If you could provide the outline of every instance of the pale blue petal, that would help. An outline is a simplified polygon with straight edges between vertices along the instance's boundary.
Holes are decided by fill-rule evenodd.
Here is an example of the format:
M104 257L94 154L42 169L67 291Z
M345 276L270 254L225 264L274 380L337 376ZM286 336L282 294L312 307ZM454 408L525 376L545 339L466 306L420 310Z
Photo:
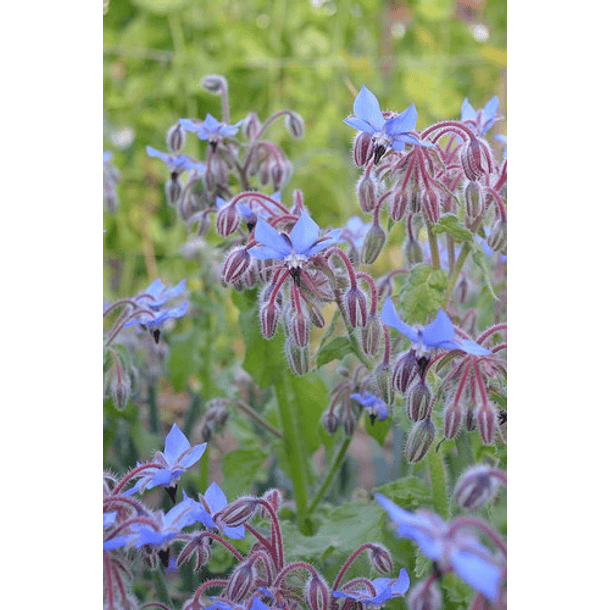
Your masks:
M477 113L469 102L467 97L465 98L462 105L461 112L461 121L468 120L477 120Z
M404 568L401 568L399 575L395 582L392 586L392 591L393 595L404 595L408 589L410 585L410 579L408 574Z
M343 121L350 126L360 131L368 133L372 135L376 133L377 131L374 126L360 118L348 117Z
M456 548L451 551L451 558L452 564L459 576L476 590L482 593L492 601L497 601L499 596L499 587L502 574L499 567L481 557L477 554Z
M299 218L293 227L290 233L290 238L295 252L299 254L306 254L307 250L315 243L319 236L320 230L318 225L313 220L305 210L303 210Z
M148 155L152 157L156 157L161 159L166 163L168 163L168 159L169 159L168 155L161 152L155 149L150 146L146 146L146 150Z
M224 199L218 196L216 198L216 206L218 210L222 209L227 203Z
M383 323L395 329L408 338L414 343L418 343L418 334L416 330L406 324L400 319L392 301L389 297L386 297L381 314L381 319Z
M245 536L245 529L244 525L237 526L233 527L228 527L230 526L223 525L223 533L228 537L234 539L243 539Z
M188 468L195 464L202 456L207 446L207 443L203 443L195 445L180 461L180 463L184 468Z
M165 448L163 454L170 465L176 464L179 456L190 448L190 443L187 438L177 425L174 423L165 441Z
M357 117L365 121L373 127L377 131L382 131L384 124L384 120L379 103L375 95L364 86L363 85L360 91L354 102L353 109Z
M483 120L486 125L490 120L492 125L495 120L499 106L499 100L497 96L495 96L488 101L483 110Z
M422 339L424 344L431 347L440 346L441 343L453 340L455 333L454 327L446 313L441 309L439 309L435 320L421 331Z
M467 353L474 355L487 355L492 352L479 344L473 341L465 339L458 338L456 342L458 343L458 348Z
M387 120L385 124L385 133L391 136L397 136L414 130L417 119L417 113L414 103L410 107L397 116Z
M337 242L342 232L342 229L334 229L327 234L316 243L304 253L307 257L311 257L328 247L329 247Z
M208 487L205 493L204 497L210 508L213 515L223 509L227 504L227 499L224 493L215 481Z
M254 235L257 242L276 251L276 255L275 258L284 258L291 253L291 249L284 238L271 226L263 219L259 218L257 222ZM253 248L250 252L252 253Z
M181 471L174 471L167 469L158 469L155 473L151 480L146 484L145 489L152 489L155 487L162 485L166 486L170 484L174 479L178 478Z
M279 259L283 259L284 255L280 254L277 250L266 246L256 246L248 250L248 251L252 258L260 260ZM260 222L260 218L257 222Z
M196 132L200 130L201 124L200 122L196 122L190 119L180 119L179 121L181 126L186 130L188 131L192 131Z

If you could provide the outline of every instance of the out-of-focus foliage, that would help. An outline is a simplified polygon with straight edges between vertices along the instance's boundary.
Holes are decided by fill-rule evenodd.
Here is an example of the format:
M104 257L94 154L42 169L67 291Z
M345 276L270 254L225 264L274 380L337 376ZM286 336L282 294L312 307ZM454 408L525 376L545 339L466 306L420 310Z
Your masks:
M309 208L320 224L339 224L357 211L354 192L356 170L351 158L351 143L355 132L341 121L352 111L353 98L363 83L377 94L382 108L400 111L415 102L419 128L441 119L458 118L464 96L478 109L495 94L505 110L506 63L506 4L504 0L418 0L414 2L372 0L300 1L222 0L212 3L196 0L110 0L104 23L104 149L113 151L113 161L123 176L117 192L122 205L115 216L106 218L106 288L112 294L128 294L161 274L182 277L189 269L180 252L187 236L183 224L175 222L175 211L167 207L163 190L167 170L160 161L146 156L146 144L165 151L165 131L180 118L204 118L208 112L220 119L220 99L202 90L199 82L205 74L223 74L229 82L232 122L238 121L255 108L261 120L284 107L301 114L307 127L304 139L292 140L279 122L271 134L295 165L288 192L301 188ZM201 159L205 144L190 136L185 151ZM192 272L199 266L192 261Z

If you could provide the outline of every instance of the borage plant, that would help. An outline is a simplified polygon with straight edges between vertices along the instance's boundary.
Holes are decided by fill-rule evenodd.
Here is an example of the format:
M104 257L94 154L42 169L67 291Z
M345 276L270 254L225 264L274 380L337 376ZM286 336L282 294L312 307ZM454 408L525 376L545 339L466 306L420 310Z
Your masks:
M352 610L381 607L407 595L409 608L502 608L506 606L505 488L506 484L506 196L507 160L498 161L485 135L499 119L497 97L478 112L465 99L460 120L445 120L418 131L415 105L401 112L382 111L376 96L363 85L345 122L357 131L352 152L361 175L355 188L360 211L341 226L321 226L301 190L287 191L293 167L282 149L266 137L273 124L282 117L292 138L304 137L303 120L291 110L278 111L263 122L254 112L232 123L226 79L213 74L201 81L206 90L221 97L221 117L178 118L167 134L167 153L148 146L147 153L167 166L166 198L180 221L200 239L208 261L218 261L218 275L202 265L201 276L167 284L157 279L135 296L105 305L105 383L109 420L125 419L149 452L166 426L165 450L119 474L104 473L104 602L106 608L175 608ZM180 425L159 413L155 392L169 362L180 360L181 341L172 337L173 325L191 323L191 366L190 403ZM376 488L351 501L346 496L350 483L348 450L368 437L396 459L381 473ZM223 456L223 482L209 481L208 452L224 452L223 434L228 428L242 445ZM215 361L216 339L233 334L232 315L236 314L244 349ZM104 155L104 198L107 211L116 210L119 174ZM183 153L189 132L207 148L202 159ZM118 465L121 448L111 445ZM210 312L219 324L212 332Z

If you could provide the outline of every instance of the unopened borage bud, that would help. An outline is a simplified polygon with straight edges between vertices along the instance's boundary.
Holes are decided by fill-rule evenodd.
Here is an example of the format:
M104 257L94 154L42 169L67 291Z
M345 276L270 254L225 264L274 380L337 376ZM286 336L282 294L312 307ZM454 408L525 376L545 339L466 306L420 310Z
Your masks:
M383 229L377 224L372 224L372 225L366 235L362 249L361 258L362 256L362 262L368 265L373 263L377 259L385 244L386 239L386 235Z

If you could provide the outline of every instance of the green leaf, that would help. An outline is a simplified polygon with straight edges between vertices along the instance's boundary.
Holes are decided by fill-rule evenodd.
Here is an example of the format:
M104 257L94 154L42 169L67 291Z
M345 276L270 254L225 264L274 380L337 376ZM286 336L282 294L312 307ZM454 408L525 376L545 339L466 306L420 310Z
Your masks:
M400 506L411 511L421 506L430 505L432 498L431 491L428 485L420 478L413 476L408 476L383 485L373 490L376 493L381 493Z
M368 434L377 441L380 446L383 446L386 437L392 425L392 419L389 417L382 421L376 418L372 425L370 416L365 412L364 416L365 420L365 428Z
M432 226L432 231L437 234L444 232L450 234L456 242L473 242L473 234L466 226L461 223L456 215L450 213L446 213L441 215L439 222Z
M401 292L400 304L405 312L404 321L408 324L425 324L430 316L435 315L444 302L444 293L448 283L447 271L443 269L435 269L426 263L420 263L412 268L404 288Z
M167 364L168 377L169 377L175 390L180 391L186 389L188 377L195 369L193 363L196 359L197 351L202 339L201 335L193 329L188 332L180 335L172 335L171 342L171 347Z
M353 352L350 341L347 337L338 337L327 343L320 348L317 355L317 366L320 367L335 359L341 360L345 356Z
M257 445L242 447L229 452L224 457L222 467L224 476L223 489L229 501L231 501L240 496L249 493L256 478L259 473L263 473L263 464L269 456L270 452L268 448Z

